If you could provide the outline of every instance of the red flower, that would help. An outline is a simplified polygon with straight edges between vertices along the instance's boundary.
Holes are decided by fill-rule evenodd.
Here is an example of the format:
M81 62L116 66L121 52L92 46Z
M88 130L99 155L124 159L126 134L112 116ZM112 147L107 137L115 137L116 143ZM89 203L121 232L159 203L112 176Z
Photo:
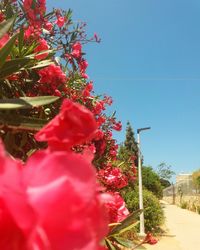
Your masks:
M5 17L3 13L1 11L0 13L0 22L4 21Z
M144 243L148 243L152 245L157 243L157 239L153 237L151 233L147 233L147 234L143 242Z
M79 62L79 67L82 74L84 74L88 66L88 62L87 61L83 59L84 60L81 60L80 64Z
M117 122L119 123L115 123L113 126L113 129L117 131L121 131L122 127L122 126L121 122Z
M42 51L48 50L49 48L49 47L45 39L40 39L39 42L38 46L34 49L35 54L36 53L38 52L38 53ZM39 53L41 54L35 56L36 59L39 60L46 58L48 55L48 53L41 53L43 54Z
M5 34L0 40L0 48L1 48L7 43L9 39L9 35L7 34Z
M82 55L82 47L80 43L79 42L75 42L77 43L73 44L72 48L73 50L71 54L73 57L77 59L81 57Z
M58 86L66 82L66 76L61 69L60 66L57 66L53 64L52 64L47 67L38 71L40 78L39 82L42 84L48 84L48 88L50 87L55 90Z
M72 47L73 50L77 50L81 51L82 49L82 45L78 42L77 42L73 44Z
M23 7L26 14L29 20L29 22L35 26L41 26L42 20L43 22L43 17L46 11L46 0L24 0L23 3Z
M64 100L59 114L44 127L34 136L39 141L47 141L50 146L62 148L69 148L75 145L80 144L86 141L91 139L96 134L97 124L93 115L89 110L79 104L73 102L69 100Z
M63 26L65 22L65 18L61 16L59 16L56 21L55 23L61 28Z
M45 22L45 29L49 31L52 31L53 26L51 22Z
M107 233L107 221L105 215L102 198L97 192L98 188L96 184L95 171L86 155L82 155L71 152L65 152L61 151L57 152L40 151L30 157L25 167L22 163L9 158L4 153L2 147L0 149L0 164L1 168L0 175L0 209L1 213L0 220L0 249L5 250L15 249L18 250L61 250L65 249L76 250L100 250L100 242Z
M126 218L129 214L129 212L127 208L125 207L125 203L123 199L120 195L120 194L116 192L114 193L110 192L106 194L104 194L104 200L107 210L109 214L109 223L113 223L120 222ZM111 194L111 199L110 197ZM107 196L108 195L110 196Z
M101 169L98 174L99 180L104 183L105 186L111 190L120 189L128 185L128 181L126 177L121 171L121 169L116 167L113 168L109 166L104 169Z

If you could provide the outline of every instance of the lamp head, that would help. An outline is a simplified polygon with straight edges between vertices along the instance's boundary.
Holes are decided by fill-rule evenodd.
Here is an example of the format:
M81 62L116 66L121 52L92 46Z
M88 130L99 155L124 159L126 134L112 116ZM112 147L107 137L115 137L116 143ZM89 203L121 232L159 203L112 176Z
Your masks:
M139 134L140 132L144 130L148 130L152 128L150 127L143 127L145 128L141 128L137 129L137 133Z

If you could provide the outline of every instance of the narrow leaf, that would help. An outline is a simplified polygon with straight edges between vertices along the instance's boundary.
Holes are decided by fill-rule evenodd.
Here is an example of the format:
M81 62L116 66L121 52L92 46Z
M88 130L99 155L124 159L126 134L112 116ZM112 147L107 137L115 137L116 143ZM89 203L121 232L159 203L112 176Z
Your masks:
M23 97L16 99L0 99L0 109L29 109L35 107L46 105L54 102L59 99L59 97L53 96L41 96L37 97Z
M21 56L24 43L24 29L21 28L20 31L18 41L19 55Z
M106 240L105 238L106 244L109 250L116 250L116 248L115 248L110 240L106 238Z
M46 120L35 118L23 116L10 114L1 114L0 119L0 125L6 126L7 127L11 129L25 130L28 131L39 131L48 121Z
M143 211L141 210L137 210L135 211L129 215L126 219L122 221L120 225L118 225L112 229L109 235L118 234L118 233L122 233L122 230L123 232L125 228L129 228L130 226L132 229L132 225L134 226L137 221L137 218L138 214L139 214ZM126 229L125 231L127 231Z
M0 53L0 59L1 57L0 63L0 67L2 67L5 62L6 59L10 53L13 47L18 36L18 34L14 34L16 35L13 35L7 43L1 48Z
M132 241L129 240L121 237L114 237L113 239L118 243L123 246L127 247L128 248L132 248L136 246L136 244Z
M30 69L34 69L43 68L48 66L52 64L53 64L55 63L50 60L44 60L39 62L34 66L30 67Z
M13 17L9 19L0 23L0 39L7 33L14 23L15 19L15 17Z
M6 77L15 73L17 73L21 70L31 62L35 61L34 60L27 58L18 58L16 59L10 60L5 62L5 63L0 70L0 79L6 78Z

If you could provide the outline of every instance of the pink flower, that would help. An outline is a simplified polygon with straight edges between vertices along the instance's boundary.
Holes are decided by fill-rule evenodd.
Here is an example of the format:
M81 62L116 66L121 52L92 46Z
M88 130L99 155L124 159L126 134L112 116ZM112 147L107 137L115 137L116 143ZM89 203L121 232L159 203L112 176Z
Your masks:
M117 131L121 131L122 127L122 126L121 122L117 122L119 123L115 123L113 126L113 129Z
M158 242L156 238L153 237L151 233L147 233L147 234L143 242L144 243L148 243L152 245L156 244Z
M41 141L48 141L49 146L59 148L59 147L64 148L69 148L75 145L80 144L89 140L93 138L96 132L97 124L93 115L89 110L77 103L73 103L72 101L65 99L61 107L60 113L44 127L35 135L36 140Z
M46 11L46 0L24 0L23 3L23 7L26 14L28 18L30 23L34 26L41 26L41 25L43 21L43 17Z
M81 73L85 73L86 70L88 66L88 62L87 61L83 59L83 61L82 59L80 63L79 64L79 70L80 68Z
M100 116L97 118L97 122L100 127L104 122L105 124L106 118L104 116Z
M99 43L101 40L95 32L94 37L95 41Z
M53 26L51 22L45 22L45 29L49 31L52 31Z
M47 50L49 49L49 47L45 39L40 39L38 43L38 45L34 50L35 53ZM48 53L41 53L43 54L39 53L41 54L35 56L36 59L38 60L45 59L48 55Z
M49 65L49 66L42 69L38 71L40 78L39 82L42 84L48 84L53 89L55 89L60 85L66 82L66 76L62 70L61 70L60 66L57 66L53 64Z
M5 17L3 13L1 11L0 13L0 22L4 21Z
M65 18L61 16L59 16L56 21L55 23L61 28L63 26L65 22Z
M8 34L5 34L0 40L0 48L1 48L8 42L9 38L10 38Z
M78 42L77 42L73 44L72 47L73 50L77 50L81 51L82 49L82 45Z
M103 182L104 185L111 190L121 189L122 188L128 185L128 181L126 176L122 173L121 169L116 167L113 168L109 166L104 169L99 170L98 176L100 181Z
M120 195L119 193L115 192L116 193L109 192L105 194L104 195L104 200L107 210L109 214L109 223L113 223L120 222L126 218L129 214L129 212L125 205L125 203L123 199ZM111 198L106 196L107 195L111 196Z
M5 250L9 250L13 249L20 250L61 250L65 249L76 250L100 250L100 242L107 233L107 220L102 198L98 193L95 176L95 170L87 156L63 151L56 152L40 151L31 156L24 167L21 162L11 159L5 155L1 145L0 152L0 209L1 213L0 220L0 249Z
M81 57L82 55L82 45L78 42L76 42L76 43L72 45L72 50L73 48L71 55L72 56L77 59Z

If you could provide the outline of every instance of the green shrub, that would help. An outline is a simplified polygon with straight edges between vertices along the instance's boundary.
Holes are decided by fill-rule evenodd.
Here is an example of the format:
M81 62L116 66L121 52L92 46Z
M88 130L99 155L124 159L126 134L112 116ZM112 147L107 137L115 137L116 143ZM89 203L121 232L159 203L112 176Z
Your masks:
M180 205L181 208L183 209L187 209L188 207L188 202L184 201L182 201Z
M153 232L157 233L160 232L160 226L163 224L164 220L164 213L159 202L159 201L155 195L151 192L145 189L143 191L144 217L145 221L145 231L148 232ZM138 209L139 207L139 196L138 189L136 186L134 190L130 188L122 192L122 195L130 212L132 212Z
M198 205L197 204L196 210L199 215L200 213L200 206Z

